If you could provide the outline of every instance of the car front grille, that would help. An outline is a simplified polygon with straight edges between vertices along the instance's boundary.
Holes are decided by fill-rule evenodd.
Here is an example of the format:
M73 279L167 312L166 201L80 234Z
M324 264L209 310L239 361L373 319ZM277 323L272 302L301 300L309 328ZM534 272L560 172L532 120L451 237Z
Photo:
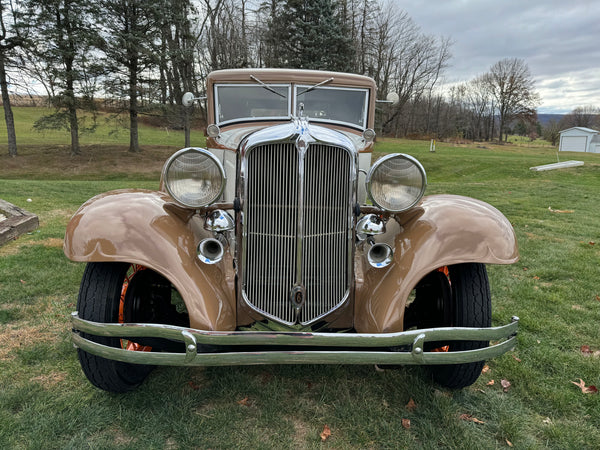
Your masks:
M247 182L245 191L244 232L243 296L248 304L263 315L288 324L300 323L309 324L340 306L346 299L349 293L353 185L352 158L345 148L329 145L315 144L309 145L303 158L299 158L299 152L294 142L257 146L247 151ZM301 308L289 299L295 287L301 286L303 294Z

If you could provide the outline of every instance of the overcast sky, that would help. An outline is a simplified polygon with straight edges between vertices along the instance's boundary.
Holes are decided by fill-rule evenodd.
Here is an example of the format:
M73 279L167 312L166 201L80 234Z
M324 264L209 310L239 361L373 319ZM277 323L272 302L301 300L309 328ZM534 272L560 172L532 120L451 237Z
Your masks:
M496 62L505 58L521 58L527 63L536 83L536 88L542 99L538 113L566 113L578 106L593 105L600 107L600 0L392 0L403 9L426 34L449 37L453 40L451 66L446 73L447 82L459 82L468 81L485 72Z

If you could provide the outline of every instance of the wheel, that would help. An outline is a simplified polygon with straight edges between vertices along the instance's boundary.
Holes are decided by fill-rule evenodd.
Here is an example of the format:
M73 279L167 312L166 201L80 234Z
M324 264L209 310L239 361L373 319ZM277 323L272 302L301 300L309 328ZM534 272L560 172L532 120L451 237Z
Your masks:
M77 305L77 309L81 318L97 322L112 323L160 323L181 322L173 312L174 308L170 303L171 287L170 283L158 274L142 266L126 263L89 263L86 267L82 280ZM83 372L92 384L103 390L120 393L132 390L142 383L155 366L126 363L106 359L78 349L78 356ZM135 342L117 338L93 336L82 333L83 337L104 345L123 348L132 351L152 351L155 346L153 342L146 342L141 338Z
M488 279L485 265L478 263L465 263L442 268L426 276L416 289L415 301L407 309L405 316L405 330L411 327L426 328L449 326L462 327L491 327L491 298ZM471 363L429 366L429 368L435 381L446 388L460 389L471 385L478 379L485 361ZM451 341L431 343L424 349L428 351L464 351L488 347L489 341Z

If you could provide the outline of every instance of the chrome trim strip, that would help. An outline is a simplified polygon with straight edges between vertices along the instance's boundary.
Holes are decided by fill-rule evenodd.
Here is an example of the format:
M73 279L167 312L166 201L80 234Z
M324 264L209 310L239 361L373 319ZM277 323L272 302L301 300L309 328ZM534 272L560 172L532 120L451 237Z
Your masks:
M81 319L75 311L71 316L73 331L72 339L75 346L91 354L124 362L159 365L198 365L202 366L221 365L294 364L421 364L429 365L465 363L485 360L498 356L514 348L518 329L518 318L513 317L512 322L504 326L485 328L442 328L415 330L395 333L365 334L291 332L242 332L208 331L158 324L110 324L93 322ZM185 352L177 353L140 352L111 347L96 343L81 336L79 332L100 336L129 338L142 337L165 338L185 343ZM233 346L283 346L374 347L378 348L385 347L410 346L410 350L397 352L365 351L342 351L338 350L324 351L312 350L228 352L216 353L196 353L199 344ZM467 340L485 341L507 339L501 343L480 349L457 352L423 352L424 342Z

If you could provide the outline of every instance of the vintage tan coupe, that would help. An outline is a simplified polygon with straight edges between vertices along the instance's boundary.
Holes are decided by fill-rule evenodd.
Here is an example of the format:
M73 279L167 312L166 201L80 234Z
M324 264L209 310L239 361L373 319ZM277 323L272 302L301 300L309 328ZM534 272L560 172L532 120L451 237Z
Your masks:
M120 393L138 386L156 365L344 364L429 365L435 380L448 388L467 387L478 378L484 361L514 348L519 319L513 318L503 326L491 327L491 300L485 264L512 264L519 259L515 236L509 221L496 208L472 198L450 195L424 196L426 175L421 163L407 154L390 154L372 163L376 90L373 80L364 76L307 70L242 69L212 72L207 78L208 148L183 148L166 160L159 190L119 190L98 195L84 204L69 222L63 251L72 261L87 262L75 311L72 315L73 338L85 376L97 387ZM184 105L196 100L192 94L184 95Z

